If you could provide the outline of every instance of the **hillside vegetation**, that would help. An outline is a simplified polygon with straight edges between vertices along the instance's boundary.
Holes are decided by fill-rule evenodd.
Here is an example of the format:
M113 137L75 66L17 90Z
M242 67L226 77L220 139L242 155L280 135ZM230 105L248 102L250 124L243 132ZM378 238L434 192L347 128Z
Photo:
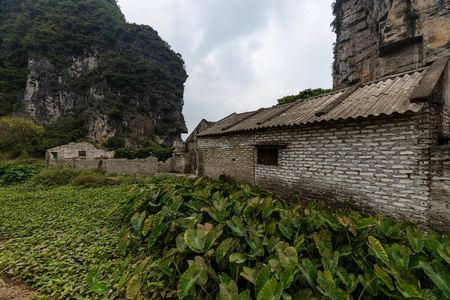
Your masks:
M145 131L134 143L138 146L141 141L150 136L158 135L169 145L180 137L180 133L186 131L182 112L184 83L187 77L181 55L173 52L151 27L127 23L115 0L6 0L0 2L0 78L0 117L16 112L29 113L44 125L69 119L83 119L83 127L87 129L101 122L105 127L85 131L85 135L92 140L104 141L111 130L122 139ZM145 127L144 123L150 123L150 128Z

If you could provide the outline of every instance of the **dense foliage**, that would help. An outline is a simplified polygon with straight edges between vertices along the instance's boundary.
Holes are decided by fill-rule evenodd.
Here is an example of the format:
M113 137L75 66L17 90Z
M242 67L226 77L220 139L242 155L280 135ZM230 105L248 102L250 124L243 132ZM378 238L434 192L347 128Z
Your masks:
M29 118L17 116L9 117L5 116L0 118L0 156L4 155L8 156L17 157L21 155L28 155L35 156L41 154L42 147L42 138L44 134L44 127L37 125Z
M146 148L142 148L134 150L129 148L120 148L115 150L114 154L114 158L124 158L131 159L140 158L157 157L159 161L165 162L167 159L171 158L173 154L174 148L151 147Z
M36 169L28 165L24 165L9 163L0 164L0 186L7 185L15 183L22 182L28 179L34 175L38 173Z
M90 268L100 270L100 280L108 285L110 290L117 281L118 275L113 276L121 267L126 257L121 253L117 237L121 222L119 213L106 217L109 209L123 199L129 197L130 184L117 185L94 188L82 188L70 185L46 187L27 181L27 183L4 187L0 187L0 275L7 275L14 279L21 278L32 284L37 291L52 297L43 296L38 299L97 299L97 295L85 281Z
M80 54L91 45L108 45L113 42L120 24L125 24L125 20L115 1L111 0L94 1L90 0L79 0L75 2L70 0L1 0L0 5L0 36L4 39L0 49L0 93L4 95L0 96L0 116L8 114L19 107L18 99L15 94L24 90L26 79L26 70L29 54L40 52L51 58L56 65L63 67L71 64L71 60L66 56Z
M141 131L140 125L132 122L139 114L147 116L153 127L150 134L169 135L185 125L181 115L183 85L187 77L181 55L171 50L169 45L149 26L132 24L127 23L115 0L0 0L0 36L3 40L0 44L0 117L20 111L28 73L38 78L40 94L36 93L33 97L58 97L62 94L75 104L75 108L62 108L63 119L52 127L53 132L49 135L49 146L60 145L63 140L73 142L86 135L86 120L100 115L105 116L110 126L122 137ZM79 65L73 65L75 60L83 61L87 57L96 59L91 69L83 67L81 71ZM44 124L55 121L41 113L45 108L38 106L35 117ZM61 127L66 127L68 134L64 137L58 132ZM32 73L29 64L32 59L34 68ZM92 97L92 90L102 98ZM175 121L171 123L166 122L167 117ZM165 109L175 103L171 110ZM155 133L155 128L164 130ZM77 75L72 73L76 69Z
M290 103L300 99L305 99L313 97L334 91L334 89L326 89L319 88L315 89L306 89L300 92L298 93L300 94L294 95L286 96L277 100L279 105Z
M253 193L247 185L228 186L224 183L214 184L200 177L195 182L184 179L148 187L125 203L122 207L126 215L121 237L122 244L131 252L146 253L147 257L135 271L124 274L117 288L120 294L125 293L129 299L142 295L146 298L156 299L177 296L181 299L348 299L382 299L412 297L427 299L446 299L450 297L450 234L442 236L429 229L427 235L411 221L400 222L381 216L365 218L353 210L332 212L322 208L321 202L310 202L305 208L298 205L290 206L267 193Z
M363 217L353 210L333 212L323 209L321 202L311 202L306 206L288 205L267 192L251 190L248 186L240 184L230 186L222 182L214 183L202 178L194 180L160 175L149 179L118 177L105 185L100 181L110 177L93 172L75 175L72 169L56 169L50 168L22 184L0 187L0 275L23 278L44 294L40 299L56 298L61 299L155 299L167 298L198 299L396 299L404 298L447 299L450 294L450 236L438 234L432 230L422 231L411 221L400 222L381 216ZM73 178L58 185L46 185L57 177ZM76 184L88 182L97 177L97 187Z

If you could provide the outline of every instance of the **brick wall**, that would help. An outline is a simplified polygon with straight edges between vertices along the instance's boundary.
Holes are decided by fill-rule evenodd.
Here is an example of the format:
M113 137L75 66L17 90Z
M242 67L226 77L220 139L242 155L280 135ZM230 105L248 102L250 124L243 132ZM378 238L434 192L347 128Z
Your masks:
M199 163L198 173L216 179L222 174L237 181L241 181L272 191L286 199L297 193L302 193L305 200L319 199L331 206L342 205L342 199L348 199L357 205L362 212L380 212L399 219L409 218L422 221L428 226L429 194L430 175L429 169L430 122L428 116L428 109L423 109L422 114L409 114L373 117L363 119L318 123L292 128L282 128L217 136L200 137L198 141ZM256 146L262 144L287 144L279 149L279 166L258 165Z
M430 149L431 165L430 171L431 181L430 208L428 215L430 222L430 226L440 232L450 232L450 145L434 146Z

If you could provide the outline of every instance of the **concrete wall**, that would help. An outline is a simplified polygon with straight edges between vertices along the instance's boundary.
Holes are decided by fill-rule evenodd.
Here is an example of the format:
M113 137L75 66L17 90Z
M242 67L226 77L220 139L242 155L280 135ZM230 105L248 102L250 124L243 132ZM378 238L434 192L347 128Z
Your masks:
M90 169L95 170L99 170L105 173L114 173L127 175L146 176L152 176L158 173L158 161L156 157L151 157L147 159L136 159L132 160L124 159L92 160L73 159L59 160L51 160L48 165L51 166L69 166L77 168Z
M347 199L355 203L362 212L380 212L399 219L408 218L430 224L429 216L430 176L429 172L430 120L428 116L428 109L424 108L421 114L410 114L373 117L362 119L318 123L291 128L281 128L262 131L231 134L221 136L199 137L198 142L199 162L198 173L216 179L223 173L230 179L244 182L272 191L286 199L297 193L302 193L305 200L322 200L331 207L342 205L342 199ZM263 144L286 144L279 151L279 166L269 166L257 164L256 146Z

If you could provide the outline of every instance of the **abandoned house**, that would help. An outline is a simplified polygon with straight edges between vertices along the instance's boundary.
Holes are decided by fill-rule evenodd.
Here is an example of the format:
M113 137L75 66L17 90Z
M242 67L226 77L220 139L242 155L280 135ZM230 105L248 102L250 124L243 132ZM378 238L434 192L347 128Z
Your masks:
M197 174L217 179L223 174L227 180L247 183L273 192L286 199L301 192L304 200L323 200L329 206L340 206L345 198L355 204L361 212L381 212L386 215L400 219L412 219L443 232L450 230L450 147L448 143L450 136L450 66L448 57L437 60L430 66L390 76L362 84L357 84L342 90L287 104L228 116L196 134Z
M86 169L99 170L105 173L114 173L127 175L148 176L152 176L158 173L185 173L190 166L190 156L182 151L183 146L179 145L179 143L175 144L175 150L173 156L164 162L158 161L157 157L150 157L143 159L118 159L114 158L114 151L107 151L102 149L98 149L93 145L84 141L83 143L73 143L53 148L47 150L45 160L47 166L68 166Z

